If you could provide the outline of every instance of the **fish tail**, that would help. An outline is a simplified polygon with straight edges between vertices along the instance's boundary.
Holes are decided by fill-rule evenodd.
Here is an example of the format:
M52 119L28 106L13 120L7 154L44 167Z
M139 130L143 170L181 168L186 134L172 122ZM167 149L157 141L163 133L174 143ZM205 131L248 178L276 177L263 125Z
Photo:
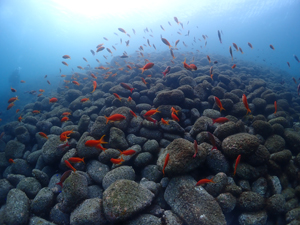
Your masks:
M221 107L220 109L220 113L222 110L226 110L225 111L227 110L223 107Z
M133 92L134 88L132 88L130 89L131 93Z
M217 121L215 119L212 119L213 123L213 124Z
M108 117L104 116L106 119L106 124L107 124L109 120Z
M84 164L85 164L84 159L84 157L81 159Z

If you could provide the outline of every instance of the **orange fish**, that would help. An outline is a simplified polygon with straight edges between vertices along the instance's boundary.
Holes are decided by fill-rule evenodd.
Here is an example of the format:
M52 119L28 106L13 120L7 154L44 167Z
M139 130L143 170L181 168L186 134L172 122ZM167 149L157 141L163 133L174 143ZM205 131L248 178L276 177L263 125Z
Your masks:
M186 62L186 58L183 63L185 69L189 70L193 70L192 69Z
M16 100L20 100L18 98L18 96L14 97L13 97L8 100L8 103L12 103L16 101Z
M97 86L97 82L95 81L93 81L93 91L91 92L92 94L95 90Z
M211 66L210 69L210 76L213 81L213 66Z
M93 73L89 74L95 79L97 79L97 78Z
M220 109L220 113L222 110L225 110L225 108L223 108L222 104L219 98L215 96L215 98L214 96L215 102Z
M126 117L121 114L114 114L108 117L105 116L106 120L106 124L110 121L120 121L126 119Z
M131 103L132 99L129 95L128 100L129 103L130 101Z
M175 43L175 49L176 47L180 40L177 40Z
M137 116L131 109L130 112L133 116L137 118Z
M197 66L194 64L191 64L189 65L191 69L192 67L193 70L197 70Z
M133 68L129 65L126 66L131 70Z
M58 99L53 97L53 99L52 97L49 101L49 103L54 103L58 101Z
M126 89L131 91L132 94L132 91L135 89L133 88L132 88L128 85L125 83L120 83L121 86Z
M225 117L220 117L216 119L211 119L213 120L213 124L216 123L224 123L229 121L230 120Z
M63 60L62 63L63 64L67 66L69 65L65 62Z
M78 86L81 85L76 81L72 81L72 83Z
M72 133L73 133L73 130L69 131L66 131L62 133L61 132L60 139L61 141L65 141L69 138L71 137L67 137Z
M169 125L169 121L167 121L162 118L161 117L161 122L166 125Z
M17 90L11 87L11 91L13 92L17 92L15 91Z
M83 60L87 62L88 62L86 58L84 57L83 56Z
M163 176L165 176L165 167L167 166L169 159L169 153L167 153L164 164L162 171L163 172Z
M237 51L238 51L238 47L234 42L233 45L236 50Z
M209 56L207 54L207 58L209 62L210 64L211 62L211 60Z
M275 109L274 114L276 114L277 110L277 103L278 102L274 101L274 107Z
M246 109L247 109L247 113L246 113L247 115L249 111L251 114L251 111L248 104L247 99L245 94L243 94L242 99L243 102Z
M273 50L275 50L275 47L274 49L273 45L270 44L270 48Z
M171 107L171 112L176 114L177 115L179 114L177 113L181 110L177 110L173 107Z
M84 70L84 68L80 66L77 66L78 69Z
M130 150L120 151L120 155L132 155L136 153L136 151L131 149Z
M85 98L81 99L81 102L85 102L89 100L89 98Z
M46 90L40 89L39 88L39 92L44 92Z
M22 83L25 83L25 81L23 80L19 81Z
M113 164L117 164L118 165L122 164L123 161L125 161L121 156L121 159L117 159L111 158L110 160Z
M8 110L14 106L14 103L12 103L8 105L7 110Z
M178 122L180 121L178 117L172 112L171 115L172 119Z
M81 162L86 163L84 161L84 157L82 158L76 157L72 157L67 160L72 163L77 163Z
M252 50L253 47L251 43L249 42L248 41L248 45Z
M17 113L21 110L19 109L17 109L16 112Z
M20 116L19 115L18 121L19 121L20 123L23 118Z
M48 138L48 137L45 133L41 132L37 133L42 137L46 138L47 140Z
M36 96L39 97L43 95L42 93L41 93Z
M144 115L144 117L148 117L153 115L157 113L159 113L161 112L157 110L159 109L154 109L156 110L151 110L147 111Z
M68 116L72 114L69 112L65 112L61 114L63 115L61 116Z
M121 100L121 99L119 95L115 93L112 94L115 96L120 102Z
M72 58L68 55L63 55L62 58L66 59L70 59Z
M241 158L241 155L238 155L237 159L236 159L234 171L234 176L236 174L236 170Z
M11 159L11 158L7 161L12 164L13 163L15 163L13 159Z
M76 169L72 166L68 160L63 161L65 162L66 166L73 170L75 173L76 171Z
M170 47L169 48L170 50L172 46L170 44L167 40L167 39L161 37L162 42L166 45Z
M61 120L61 122L65 122L69 120L69 118L67 117L63 117Z
M213 181L213 177L212 179L202 179L197 182L196 186L197 186L209 183L216 183Z
M143 83L147 86L147 83L144 78L141 77Z
M97 52L101 51L105 49L105 47L101 47L103 46L99 47L98 47L96 51Z
M195 154L194 153L193 158L195 158L198 152L198 145L196 140L194 140L194 144Z
M39 110L33 110L32 113L37 114L41 113L40 112Z

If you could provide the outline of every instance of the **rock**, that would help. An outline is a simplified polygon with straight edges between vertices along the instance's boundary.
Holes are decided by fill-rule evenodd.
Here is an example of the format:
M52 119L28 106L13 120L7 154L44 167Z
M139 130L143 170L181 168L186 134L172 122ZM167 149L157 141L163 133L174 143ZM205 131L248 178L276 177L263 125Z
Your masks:
M69 225L70 223L70 215L61 211L59 208L59 203L57 204L51 209L50 213L50 217L51 221L52 221L57 224L60 225Z
M214 197L217 197L224 189L228 182L228 179L226 174L222 172L218 173L213 177L213 181L216 183L208 183L205 187L205 189L208 193Z
M23 175L27 177L32 176L32 170L33 168L25 161L27 160L19 159L15 159L13 164L11 166L11 173L15 174L19 174Z
M28 198L33 199L35 197L42 187L41 185L35 178L31 177L27 177L23 179L18 183L17 188L25 192L28 197Z
M144 167L150 164L150 163L153 159L153 157L151 153L147 152L143 152L139 154L138 154L136 158L134 160L134 166L137 167Z
M102 186L104 189L105 190L113 183L118 180L125 179L134 181L135 179L135 172L131 166L120 166L122 167L118 167L108 172L104 177L102 181Z
M161 219L157 217L150 214L143 214L141 215L140 215L133 219L125 223L125 225L139 225L143 224L154 225L160 225L162 224Z
M275 153L274 153L270 155L270 159L281 165L286 165L292 158L292 154L290 150L282 150L282 151Z
M272 153L279 152L283 150L285 146L285 141L281 136L277 135L273 135L269 137L268 137L266 141L265 142L264 146L267 148L270 153Z
M82 92L78 90L73 89L69 89L66 93L65 97L68 102L72 102L73 101L77 98L82 95Z
M205 191L201 186L195 187L196 181L192 177L188 176L181 176L179 177L172 178L167 187L164 194L164 198L174 212L187 224L196 224L213 225L217 224L219 225L227 223L220 207L214 198ZM184 195L181 194L184 193Z
M295 132L296 131L285 130L284 133L284 138L288 146L290 147L291 151L296 153L296 154L300 153L300 138L299 133Z
M144 188L140 185L133 181L127 180L121 179L123 180L118 180L112 184L104 191L103 196L103 206L106 219L112 223L124 221L133 216L136 215L148 206L150 206L152 201L154 197L153 193L147 189Z
M85 142L89 140L94 140L94 138L90 136L86 136L88 135L88 132L85 132L81 137L77 144L77 152L78 156L82 158L83 157L89 159L89 158L93 158L98 157L101 151L101 150L95 147L91 147L85 146Z
M86 131L87 131L90 121L90 117L86 115L82 115L78 123L78 130L81 134L85 132Z
M5 155L7 159L11 158L14 159L18 158L22 158L25 151L25 145L17 141L13 140L12 140L8 142L5 147Z
M29 225L57 225L53 223L42 218L36 216L32 216L34 217L31 217L29 221Z
M61 205L59 205L60 210L66 213L70 213L76 206L79 203L87 198L88 194L88 185L86 177L78 173L71 172L69 176L65 181L63 185L63 188L61 193L63 201L62 201Z
M37 118L36 118L32 116L26 116L24 120L23 121L26 125L27 123L35 126L36 125L38 121Z
M143 151L148 152L150 152L152 154L157 154L159 150L159 145L157 141L155 140L148 140L143 146Z
M237 199L231 194L229 193L221 193L216 199L216 200L220 206L223 212L224 213L228 213L232 211L235 208Z
M216 149L212 149L214 150L209 151L207 155L206 162L206 164L211 171L215 174L219 173L220 172L228 173L230 168L229 163L225 156L222 153L222 152Z
M142 127L140 130L140 136L144 137L148 139L154 139L158 141L161 139L162 139L162 132L158 130L153 130Z
M220 125L214 130L213 134L221 140L222 140L231 135L233 135L239 132L239 130L235 123L231 121L229 121L225 123Z
M178 87L178 90L180 90L184 93L185 97L189 98L193 98L194 96L194 91L192 86L188 85L180 85L182 86Z
M199 133L203 131L207 131L208 126L212 125L212 120L210 118L203 116L202 116L198 119L197 119L192 128L190 132L190 133L192 136L196 136Z
M15 129L15 134L17 138L18 141L24 144L26 144L30 142L30 135L26 127L24 126L20 126Z
M110 130L109 142L109 146L112 148L121 149L127 149L129 145L128 144L125 137L125 133L121 130L115 127L112 127Z
M87 199L85 200L78 206L76 208L71 214L70 219L70 224L75 225L83 225L87 224L92 225L98 225L107 224L106 218L104 216L103 212L102 199L98 198L93 198L91 199Z
M100 139L103 135L107 134L109 130L112 125L111 123L107 123L106 125L106 121L105 117L101 116L99 116L93 124L91 128L90 135L96 139Z
M37 169L33 169L32 171L32 175L38 180L43 187L48 186L49 182L49 176L47 175L48 174L42 171Z
M210 117L208 118L215 119L221 117L221 113L219 111L212 109L205 109L203 112L203 116Z
M245 191L247 192L243 192L238 199L237 204L238 207L242 210L246 212L253 212L258 211L263 209L264 205L264 198L258 194L254 192L250 191Z
M203 164L205 160L207 155L206 150L201 147L198 146L198 153L195 158L191 157L194 155L195 151L193 143L181 138L177 139L175 139L171 144L167 146L159 157L157 161L157 165L162 169L165 161L166 155L169 154L170 158L168 163L165 169L165 173L169 176L173 176L191 171Z
M120 152L118 150L110 148L106 149L106 150L101 152L98 158L98 160L102 163L107 164L111 163L110 160L112 158L118 158L120 156Z
M292 221L300 218L300 209L299 207L294 209L286 213L285 218L287 223L291 222Z
M238 117L242 117L242 116L246 115L247 111L247 110L244 105L243 102L237 102L239 103L235 103L232 108L230 112L229 113L234 116Z
M129 125L130 121L133 117L131 113L130 112L131 109L123 106L116 109L111 112L110 116L114 114L121 114L127 118L123 120L118 122L107 122L113 124L115 127L124 131L126 130Z
M266 204L266 209L270 214L277 215L285 212L285 207L284 207L286 202L284 196L280 194L276 194L267 199Z
M43 216L47 215L51 208L54 201L54 194L51 190L50 188L46 187L41 189L32 201L30 207L31 207L31 211L35 214Z
M147 139L143 137L139 137L133 134L129 134L126 138L127 141L130 146L138 144L138 145L142 146L147 140Z
M0 179L0 203L1 205L5 203L7 195L10 190L14 188L11 184L7 179Z
M222 147L224 154L232 158L236 157L240 154L245 155L249 155L257 150L257 149L259 145L259 141L257 137L253 135L245 133L241 133L233 135L232 135L224 139L222 143Z
M260 98L254 98L252 101L253 105L254 103L255 109L257 112L263 112L267 105L267 103L264 99Z
M263 145L259 145L259 146L256 151L247 158L247 162L253 166L257 166L265 164L269 159L270 158L270 154L267 148Z
M238 220L240 225L246 225L255 224L259 225L259 224L263 225L267 223L268 216L266 212L266 211L262 210L264 211L253 212L249 212L243 213L239 216Z
M268 122L260 120L257 120L253 122L252 125L254 129L256 134L259 134L266 138L267 137L271 135L273 131L272 126Z
M30 153L27 158L27 162L32 165L35 165L36 164L38 159L41 155L42 154L42 150L37 150L37 151Z
M141 173L142 173L142 177L143 177L150 181L159 182L161 180L162 176L161 171L160 171L158 166L156 165L149 165L147 166L143 169Z
M169 104L174 105L179 105L183 102L185 97L183 92L181 90L175 89L171 91L163 91L159 92L153 101L154 106L157 107L161 105L165 105Z
M216 86L211 89L211 93L212 95L217 97L221 99L224 97L225 91L224 89L219 86Z
M167 125L163 124L160 120L159 124L162 130L166 131L165 132L177 134L182 134L184 133L184 129L175 121L172 120L168 120L169 124Z
M206 81L202 81L204 82L199 84L195 87L194 88L194 92L196 97L200 99L202 101L206 101L211 92L212 87L213 86Z
M37 128L39 132L43 132L47 134L50 133L50 128L54 125L50 122L46 121L39 121L36 125Z
M253 191L262 196L266 196L265 195L267 191L268 186L267 181L264 177L261 177L259 178L255 181L252 183L252 188L251 186L252 191Z
M98 184L102 184L103 179L105 176L109 171L109 167L107 165L100 162L96 160L89 160L87 164L87 173L91 178L93 180Z
M278 123L279 124L280 124L285 128L289 127L289 122L283 117L277 117L268 121L271 125Z
M4 220L6 224L27 224L29 217L29 213L30 207L28 198L24 192L18 189L11 189L8 194L7 197L5 210L4 215Z
M42 151L42 157L46 164L53 164L60 160L64 153L63 151L57 151L57 147L62 143L59 136L51 136L53 137L49 137L44 145L43 144Z

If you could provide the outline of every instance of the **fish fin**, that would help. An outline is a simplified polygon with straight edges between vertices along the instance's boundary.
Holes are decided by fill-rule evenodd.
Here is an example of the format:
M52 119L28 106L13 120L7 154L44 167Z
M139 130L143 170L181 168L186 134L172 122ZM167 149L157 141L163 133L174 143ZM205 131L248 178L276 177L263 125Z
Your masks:
M108 117L104 116L106 119L106 124L107 124L109 120L108 121Z

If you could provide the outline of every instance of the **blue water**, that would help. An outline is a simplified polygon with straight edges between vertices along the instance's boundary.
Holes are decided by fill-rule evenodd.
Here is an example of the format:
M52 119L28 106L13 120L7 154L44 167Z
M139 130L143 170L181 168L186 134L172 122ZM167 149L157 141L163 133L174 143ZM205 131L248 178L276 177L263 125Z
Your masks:
M147 39L157 47L156 52L164 52L169 48L161 42L160 35L167 39L173 45L176 40L180 40L176 54L184 53L188 55L197 50L205 54L219 54L230 58L229 47L233 42L243 49L244 54L233 52L235 59L240 59L264 65L275 70L280 69L291 74L285 79L300 78L300 64L293 58L294 53L300 58L300 40L299 17L300 1L294 0L256 0L200 1L147 1L139 3L135 1L96 1L42 0L0 0L0 26L1 36L0 47L1 51L0 58L1 65L0 88L1 99L0 106L2 113L1 118L6 118L2 123L14 114L17 108L22 109L26 103L33 102L37 97L23 92L34 90L45 89L45 95L50 96L62 82L61 74L73 74L72 68L79 73L78 66L86 67L87 63L81 57L86 57L91 67L99 66L95 59L99 59L102 65L111 60L112 56L105 50L94 56L90 53L91 48L95 51L98 44L103 43L113 51L113 56L119 56L125 51L129 54L134 54L140 45L147 44ZM26 84L21 84L18 79L12 86L18 90L15 94L10 91L11 85L8 81L10 74L20 66L20 80L25 80ZM7 100L16 95L21 99L12 110L7 111ZM67 60L69 67L62 65L62 57L66 53L73 59ZM156 51L152 48L143 46L145 55ZM222 44L220 44L217 33L218 29L223 31ZM121 27L130 34L131 38L117 30ZM178 17L179 21L183 23L184 29L174 21L174 16ZM201 35L208 35L207 45L204 49L204 41ZM252 50L247 46L248 41L254 46ZM130 47L124 45L126 40L130 40ZM275 50L269 48L270 43L274 46ZM149 33L144 32L145 27L149 29ZM287 67L287 62L291 64L291 68ZM160 25L164 27L165 31L161 30ZM112 45L116 47L117 51L113 50ZM106 61L102 55L108 56ZM190 35L185 36L189 29ZM183 40L188 47L183 46ZM151 56L145 56L151 61ZM136 36L132 33L135 28ZM102 38L107 37L109 42ZM122 37L122 46L119 42ZM176 34L181 31L182 35ZM62 73L58 72L61 67ZM169 55L168 61L172 59ZM47 81L51 82L50 86Z

